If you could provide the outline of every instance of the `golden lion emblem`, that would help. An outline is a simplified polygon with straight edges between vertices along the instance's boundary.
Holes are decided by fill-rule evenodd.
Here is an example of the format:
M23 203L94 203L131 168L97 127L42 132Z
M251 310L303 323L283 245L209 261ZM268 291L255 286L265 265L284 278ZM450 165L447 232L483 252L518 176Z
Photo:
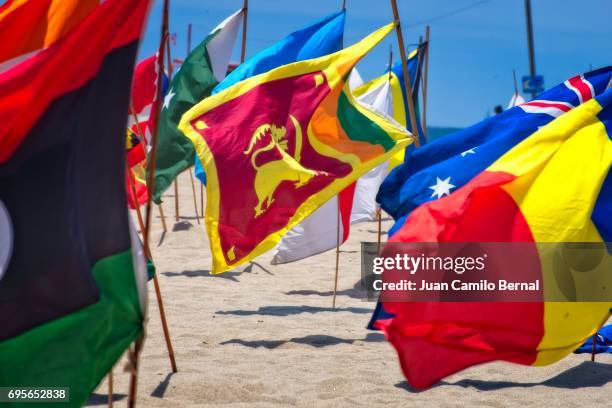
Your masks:
M302 146L302 134L301 125L293 115L288 115L295 128L295 151L293 157L287 152L288 148L287 129L283 126L277 126L273 124L263 124L256 129L251 138L249 146L243 153L247 155L251 154L251 163L256 172L254 185L258 201L254 209L256 218L264 213L274 201L273 195L281 182L286 180L295 182L295 187L298 188L306 184L315 176L323 173L304 168L300 163ZM258 166L256 162L257 158L261 153L275 149L281 154L282 158L270 161ZM253 151L256 143L267 137L271 138L266 145Z

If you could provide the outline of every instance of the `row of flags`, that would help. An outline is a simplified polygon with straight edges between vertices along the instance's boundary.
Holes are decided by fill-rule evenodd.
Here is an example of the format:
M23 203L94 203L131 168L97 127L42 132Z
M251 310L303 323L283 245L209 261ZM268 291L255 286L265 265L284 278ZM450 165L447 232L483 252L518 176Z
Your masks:
M406 117L408 98L417 106L424 43L408 58L412 95L405 91L401 61L365 85L353 67L395 28L389 23L352 46L343 49L344 11L337 12L293 33L245 62L226 77L230 57L244 13L241 9L217 26L188 56L157 98L160 62L155 55L133 68L149 0L33 1L8 0L0 8L0 34L17 40L0 44L0 117L5 125L0 132L0 313L5 318L0 325L0 382L18 386L37 384L70 386L71 402L82 404L130 343L142 333L146 307L146 270L140 242L125 207L142 205L150 194L156 203L178 174L198 162L207 188L206 227L210 238L214 274L229 270L275 248L273 263L291 262L332 248L347 239L351 223L372 219L378 204L395 219L389 242L612 242L612 183L608 172L612 161L610 67L577 76L523 104L515 97L509 110L431 144L419 128L421 147L415 148ZM469 365L500 359L528 365L551 364L576 348L608 317L611 303L419 303L378 303L370 327L382 330L397 350L404 373L414 387L425 387ZM156 122L159 139L153 189L148 192L144 184L150 140Z
M379 193L379 203L397 220L390 233L390 242L599 242L604 245L612 240L612 178L609 173L612 160L612 68L608 67L587 74L574 77L538 96L536 100L517 106L464 130L409 153L407 160L386 179ZM446 376L472 365L494 360L503 360L526 365L544 365L554 363L576 349L607 320L611 312L612 302L500 302L435 303L431 302L379 303L369 327L382 330L398 352L402 368L410 384L419 388L430 386ZM540 275L546 291L560 290L545 265L551 265L549 253L539 253L542 271L531 271ZM603 284L601 299L612 298L612 289ZM604 257L610 256L603 246Z
M9 0L0 7L0 35L4 40L0 46L0 117L3 123L0 136L0 384L13 387L69 387L70 406L82 406L102 379L133 341L142 334L146 310L146 268L141 245L126 208L125 179L125 136L133 69L149 0L75 1L71 0L31 1Z

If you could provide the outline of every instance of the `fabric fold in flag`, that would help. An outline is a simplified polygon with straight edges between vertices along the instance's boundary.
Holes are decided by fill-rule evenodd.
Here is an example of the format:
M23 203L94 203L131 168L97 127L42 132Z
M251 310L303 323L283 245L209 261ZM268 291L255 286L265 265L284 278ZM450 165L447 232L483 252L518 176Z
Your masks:
M337 193L352 183L367 170L383 162L411 141L408 133L378 115L355 102L346 83L352 67L394 28L392 24L378 30L357 44L331 55L286 65L243 81L202 101L183 116L179 127L192 141L207 173L207 230L210 238L214 273L226 271L246 262L274 247L285 233Z
M223 21L187 56L180 69L174 76L169 89L164 99L158 125L158 145L154 173L154 181L153 202L161 203L161 197L177 176L186 169L194 164L194 156L195 152L191 141L179 131L178 126L181 116L199 101L209 96L213 89L225 76L237 35L244 13L241 9Z
M437 200L423 204L411 213L402 227L389 242L515 242L534 243L551 242L555 243L589 242L601 243L600 262L609 262L610 258L598 226L593 218L593 208L602 198L612 162L612 89L587 101L544 126L509 150L465 185L449 195ZM418 388L430 386L442 378L472 365L497 360L537 366L554 363L576 349L609 318L612 302L543 302L465 302L461 303L405 302L385 302L384 310L393 315L380 325L397 351L403 371L411 385ZM538 250L542 286L548 293L561 291L557 270L552 268L551 256L556 254ZM608 299L612 294L612 288L604 284L599 288ZM597 277L588 274L583 282L589 290L593 290L588 279ZM609 216L605 220L608 230L612 221ZM575 291L580 290L580 283L576 281ZM391 254L385 249L383 256Z
M0 130L0 302L0 384L13 387L70 387L70 406L82 406L98 384L134 340L142 333L146 307L146 271L142 248L128 216L125 191L125 132L133 68L143 25L149 4L148 0L108 0L96 6L73 30L56 29L67 33L36 54L0 73L0 117L4 124ZM40 2L30 1L22 7L37 7ZM56 10L61 14L59 1Z

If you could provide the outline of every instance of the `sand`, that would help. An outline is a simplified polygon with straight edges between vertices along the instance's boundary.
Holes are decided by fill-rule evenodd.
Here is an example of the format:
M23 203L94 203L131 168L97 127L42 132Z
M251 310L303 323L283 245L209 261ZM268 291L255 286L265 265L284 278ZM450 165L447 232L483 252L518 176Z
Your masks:
M373 222L353 225L348 243L342 245L337 308L332 310L335 252L331 251L292 264L270 265L271 253L265 254L248 267L219 275L210 275L211 259L205 228L196 222L189 175L185 173L179 178L180 220L175 223L173 188L163 197L169 232L163 235L157 210L152 232L152 246L178 366L178 373L172 375L164 340L153 285L149 286L149 309L146 342L142 353L137 396L140 407L231 406L269 407L274 406L330 407L375 406L436 406L539 407L610 406L612 393L612 355L597 355L597 363L591 363L589 355L571 355L554 365L537 368L499 362L474 367L447 378L440 385L418 392L409 388L401 372L395 352L382 334L365 329L375 304L362 301L354 287L360 278L360 241L375 241L377 225ZM124 357L114 368L114 406L127 406L129 375L124 370L127 361ZM106 405L108 388L105 380L94 393L88 405ZM391 221L383 222L383 230L389 229Z

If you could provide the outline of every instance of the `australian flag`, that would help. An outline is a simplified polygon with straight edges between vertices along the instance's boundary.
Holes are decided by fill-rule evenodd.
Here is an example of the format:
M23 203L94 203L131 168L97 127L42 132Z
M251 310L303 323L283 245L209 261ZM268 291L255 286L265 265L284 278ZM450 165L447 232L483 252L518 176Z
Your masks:
M559 85L539 95L537 99L509 109L477 124L406 153L405 163L395 168L382 183L377 198L381 207L397 221L388 233L390 237L402 226L410 213L421 204L438 199L449 194L464 185L490 165L511 148L556 118L580 104L600 94L611 85L612 67L607 67L571 78Z

